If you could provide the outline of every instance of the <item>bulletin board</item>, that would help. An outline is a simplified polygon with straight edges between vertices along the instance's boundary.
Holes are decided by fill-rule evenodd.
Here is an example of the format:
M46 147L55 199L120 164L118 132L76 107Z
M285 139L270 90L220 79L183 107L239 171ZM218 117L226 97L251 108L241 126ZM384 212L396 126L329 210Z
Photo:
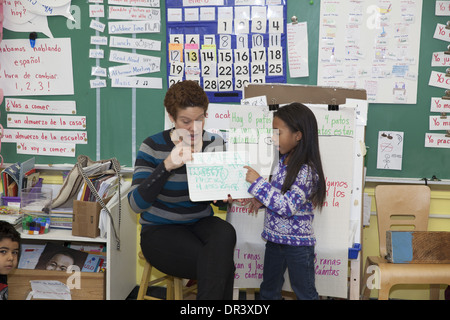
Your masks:
M186 79L196 80L207 93L210 102L241 102L243 88L250 83L286 83L286 31L287 9L286 0L267 1L263 0L247 1L223 0L190 2L185 0L166 0L166 9L167 47L168 59L167 63L168 85Z
M166 82L161 80L166 78L165 45L164 19L165 5L164 1L152 0L134 2L135 8L131 9L126 0L103 0L96 3L86 2L65 1L74 21L54 10L55 15L37 16L32 27L22 31L3 30L3 41L14 40L21 40L25 49L30 50L29 34L33 31L37 32L36 47L40 48L50 41L55 41L61 49L60 40L64 39L70 44L71 62L63 61L63 65L56 68L73 71L73 83L59 78L61 91L54 94L38 94L39 87L29 86L34 91L24 95L6 95L0 107L1 111L0 123L8 130L8 117L16 117L20 115L37 116L36 112L21 113L6 109L14 104L17 106L21 99L47 101L39 105L54 105L59 109L53 116L79 117L81 121L85 121L85 128L71 129L77 139L74 156L55 155L51 156L39 154L32 155L19 153L16 142L7 142L6 136L2 140L1 153L6 163L24 161L34 156L37 164L74 164L78 155L88 155L92 160L116 157L122 165L129 167L134 166L134 159L141 142L147 137L163 129L164 110L163 101L167 87ZM126 65L111 59L112 52L119 52L126 54L138 54L160 60L160 71L135 76L141 79L150 78L160 78L162 85L161 89L138 87L118 87L113 84L109 68ZM146 19L157 18L160 25L160 32L128 33L115 34L110 28L115 25L117 30L125 26L125 21L132 21L137 26L142 23L137 14L145 14ZM69 130L58 128L56 129L40 129L39 138L34 140L38 147L56 136ZM93 75L93 68L97 66L102 67L105 74ZM59 61L51 60L46 70L49 74L57 69L51 64ZM28 89L25 79L17 79L24 90ZM0 61L3 73L5 64L0 53ZM94 29L101 24L105 25L103 31ZM113 9L120 9L121 20L117 18L118 11ZM21 127L22 132L33 129ZM159 49L154 46L155 42L161 44ZM97 11L92 5L102 6ZM28 56L39 58L35 53ZM116 68L116 73L125 71ZM103 51L101 58L98 49ZM152 18L148 12L154 13ZM9 98L10 104L6 106Z
M440 1L430 3L423 1L420 38L414 38L414 41L420 41L420 48L418 64L418 86L417 102L413 104L381 103L369 103L366 137L367 154L365 158L366 175L370 177L395 179L409 178L419 181L424 178L431 179L434 175L439 179L450 179L450 173L446 164L449 153L448 148L439 147L429 148L425 147L425 141L428 133L440 135L445 141L446 130L430 131L430 116L440 117L440 113L435 109L431 112L432 98L438 98L441 102L446 89L429 85L430 75L435 71L445 75L446 65L432 66L432 59L435 52L445 53L450 42L433 38L438 24L445 26L450 17L436 15L436 3ZM295 84L314 85L318 84L318 64L312 62L317 61L319 55L318 50L320 43L320 30L319 23L321 1L316 1L312 4L305 2L288 1L288 17L297 16L298 20L307 22L308 26L309 52L309 77L299 78L288 78L286 83ZM404 132L402 170L395 170L377 169L377 152L379 132L396 131ZM448 100L443 99L442 106L448 105ZM394 5L400 3L396 1L389 1Z

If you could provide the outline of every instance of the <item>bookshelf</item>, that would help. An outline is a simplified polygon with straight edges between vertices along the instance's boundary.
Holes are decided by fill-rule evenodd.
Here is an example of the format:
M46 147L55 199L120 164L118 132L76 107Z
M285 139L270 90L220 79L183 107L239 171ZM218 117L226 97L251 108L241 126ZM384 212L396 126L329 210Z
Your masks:
M71 230L63 229L50 229L50 232L46 234L35 235L31 235L23 233L22 232L21 228L17 230L21 233L21 238L24 239L39 240L54 241L77 242L105 243L108 242L106 238L99 237L95 238L73 236Z
M72 289L72 299L79 299L88 300L93 299L122 300L126 298L136 285L136 256L137 250L136 246L137 228L136 214L129 207L126 194L126 190L122 190L122 209L120 225L115 221L116 228L120 238L120 250L116 246L116 240L108 217L107 225L108 225L106 238L99 237L95 238L72 236L71 230L55 229L51 229L49 233L40 235L29 235L21 233L22 238L26 240L49 241L79 242L94 243L101 243L105 244L107 249L106 253L107 269L107 273L95 273L81 272L81 289ZM64 283L71 274L60 271L33 270L18 269L8 275L9 291L9 300L20 299L24 299L30 289L29 280L58 280ZM118 202L110 207L111 215L118 220L119 213Z

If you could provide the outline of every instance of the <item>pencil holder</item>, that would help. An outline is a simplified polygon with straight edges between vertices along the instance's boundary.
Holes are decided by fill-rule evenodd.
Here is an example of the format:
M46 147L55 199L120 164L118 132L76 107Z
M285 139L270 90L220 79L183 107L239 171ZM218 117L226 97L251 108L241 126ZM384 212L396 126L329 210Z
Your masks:
M50 219L52 196L52 190L41 188L37 190L33 188L31 189L23 189L21 195L21 211L23 215L22 220L22 232L26 234L35 235L48 233L50 229Z

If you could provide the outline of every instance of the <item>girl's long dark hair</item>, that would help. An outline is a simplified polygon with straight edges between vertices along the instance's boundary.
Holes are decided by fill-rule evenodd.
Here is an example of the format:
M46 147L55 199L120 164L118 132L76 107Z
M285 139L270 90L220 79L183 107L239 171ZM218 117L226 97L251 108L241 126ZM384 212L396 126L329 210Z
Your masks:
M301 167L305 164L318 174L318 180L310 199L317 208L321 209L325 200L326 194L326 186L319 149L318 127L316 119L312 111L307 107L300 103L293 103L277 109L273 116L277 117L281 120L289 127L292 132L300 131L302 134L302 138L296 147L290 151L289 164L288 162L286 177L281 192L284 193L291 187L297 177Z

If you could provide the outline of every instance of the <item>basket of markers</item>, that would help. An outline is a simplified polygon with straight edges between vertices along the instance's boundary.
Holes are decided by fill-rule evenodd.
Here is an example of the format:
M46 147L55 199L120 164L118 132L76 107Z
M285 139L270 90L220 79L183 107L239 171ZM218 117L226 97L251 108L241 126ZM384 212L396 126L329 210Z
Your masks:
M51 189L45 189L41 188L40 190L28 189L22 190L21 197L21 212L23 216L22 219L22 232L31 235L36 235L48 233L50 230L50 219L52 195Z

